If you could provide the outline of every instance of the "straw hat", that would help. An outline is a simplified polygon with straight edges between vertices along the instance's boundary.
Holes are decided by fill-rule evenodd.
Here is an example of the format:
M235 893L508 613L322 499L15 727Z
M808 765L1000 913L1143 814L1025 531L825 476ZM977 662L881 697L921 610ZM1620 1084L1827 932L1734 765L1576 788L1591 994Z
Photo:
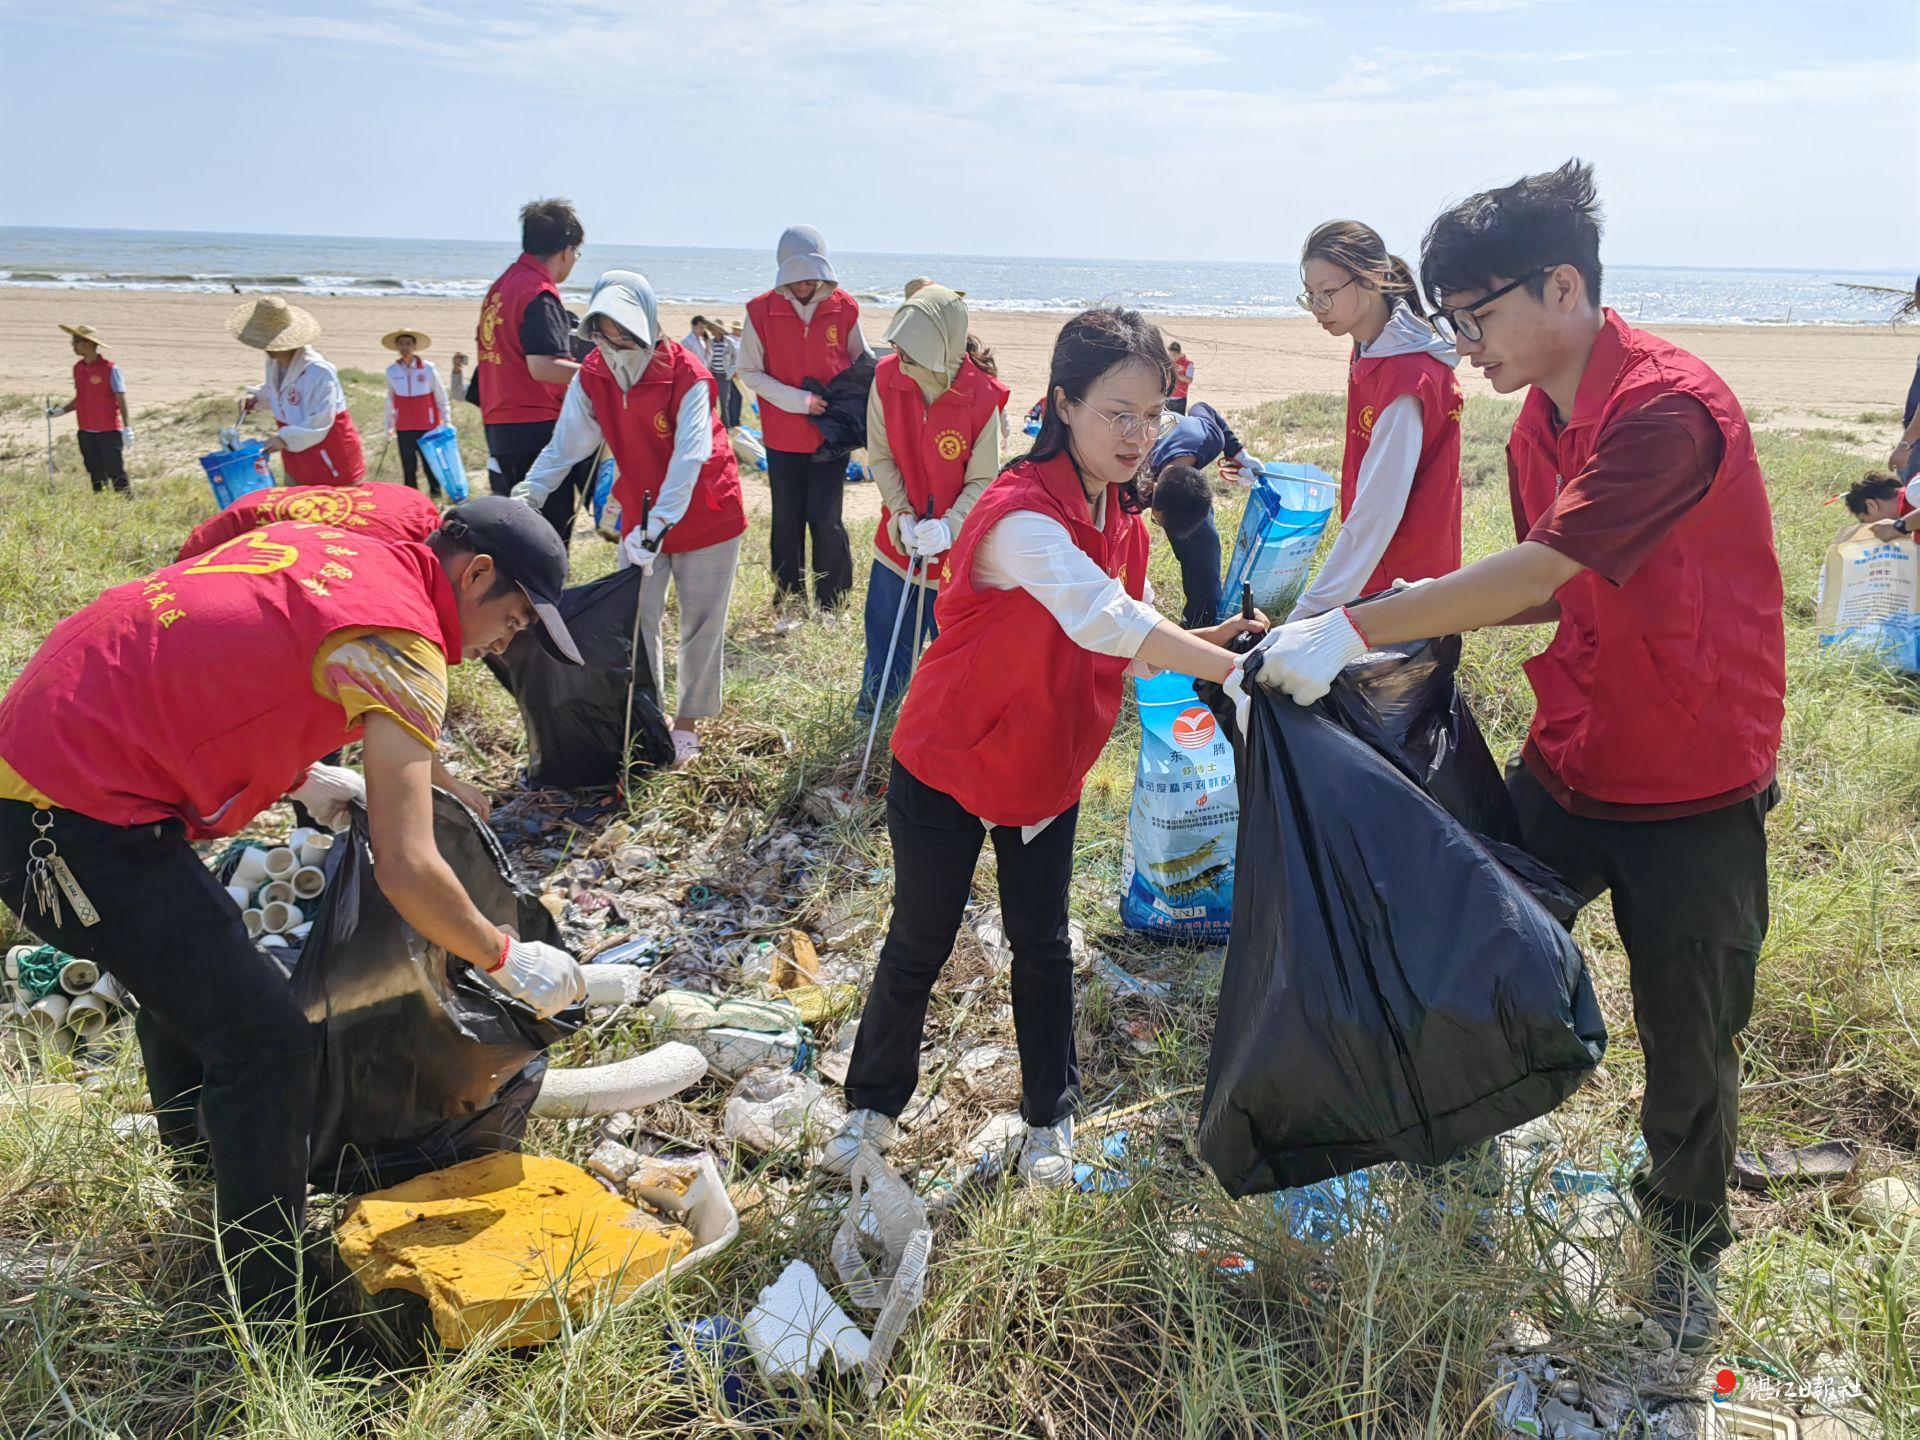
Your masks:
M413 337L416 351L423 350L431 346L431 337L419 329L408 327L388 332L381 340L382 347L397 351L397 339L404 335Z
M270 351L296 350L310 344L320 336L322 326L314 316L276 296L269 296L243 304L230 313L227 323L228 331L242 343L253 348Z
M71 325L61 324L59 328L75 338L88 341L104 351L104 339L93 327L86 325Z
M903 287L903 299L911 299L919 290L936 283L931 278L924 276L919 276L908 280ZM962 298L966 297L967 291L954 289L953 293Z

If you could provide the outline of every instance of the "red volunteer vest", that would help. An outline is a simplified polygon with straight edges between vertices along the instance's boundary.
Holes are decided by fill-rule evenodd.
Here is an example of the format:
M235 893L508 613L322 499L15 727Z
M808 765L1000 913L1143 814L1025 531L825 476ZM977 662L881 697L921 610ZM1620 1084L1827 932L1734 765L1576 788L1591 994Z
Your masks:
M285 450L281 456L290 486L343 486L359 484L365 477L366 470L360 437L348 410L342 407L326 436L317 444L299 452Z
M369 543L342 528L283 521L240 534L213 551L112 589L56 627L0 702L0 754L27 782L60 806L111 825L134 826L180 819L194 840L232 835L294 786L313 762L358 736L339 705L315 692L314 660L327 636L351 626L407 629L436 641L451 664L459 661L461 644L455 593L435 557L424 545Z
M880 395L888 445L905 484L914 512L912 519L926 518L928 497L932 498L933 518L945 515L964 487L965 475L976 438L1010 394L1008 387L986 374L970 359L964 359L952 385L928 406L917 384L902 371L898 357L890 354L877 365L874 384ZM908 560L887 532L891 512L884 506L874 538L875 549L903 574L909 569Z
M122 425L116 396L111 386L113 363L104 356L96 356L92 362L78 361L73 366L75 389L75 415L79 431L96 433L121 430Z
M347 487L314 486L260 490L247 494L194 529L183 544L176 558L182 561L205 552L239 534L282 521L293 520L339 528L360 537L391 544L422 542L440 526L439 506L420 492L401 484L379 483Z
M421 432L437 428L443 421L433 391L432 381L425 364L416 357L411 363L397 362L389 368L389 389L394 409L394 427L397 432ZM402 382L406 389L395 388L392 371L397 368L406 373Z
M660 550L671 554L703 549L734 539L745 531L746 520L735 457L719 413L717 385L705 365L682 345L662 340L653 360L630 390L622 391L598 348L583 364L577 381L592 408L618 467L613 495L619 500L621 536L639 524L643 509L660 495L673 449L678 408L695 384L707 387L713 452L697 476L686 512L667 534Z
M1195 362L1188 358L1182 357L1174 362L1174 372L1175 380L1172 398L1188 398L1196 367Z
M565 388L536 381L528 372L521 337L522 320L530 303L541 294L560 295L551 275L533 256L524 253L494 283L486 295L478 328L476 374L479 386L483 424L550 422L559 416Z
M1012 511L1031 510L1060 520L1078 547L1140 599L1148 571L1148 535L1138 516L1124 513L1114 490L1107 492L1105 530L1095 530L1072 460L1064 457L1017 464L997 477L971 512L953 549L936 606L939 632L923 654L893 734L892 752L917 779L957 800L970 814L1001 824L1036 824L1077 804L1085 777L1109 738L1119 710L1127 659L1093 653L1072 642L1047 610L1027 591L982 589L973 584L974 553L997 521Z
M762 345L766 371L775 379L795 387L808 378L826 384L850 366L852 359L847 340L859 319L859 306L852 296L837 288L819 301L811 322L802 322L788 296L773 289L748 302L747 310ZM768 402L760 406L766 448L793 453L813 454L821 444L818 428L805 416L791 414Z
M1609 309L1581 381L1571 421L1555 435L1552 401L1538 388L1529 395L1509 441L1508 460L1516 526L1523 535L1558 496L1562 478L1582 471L1611 421L1663 394L1688 394L1707 406L1724 436L1724 456L1707 492L1622 586L1585 571L1558 591L1561 619L1551 644L1524 666L1538 701L1526 757L1577 794L1614 805L1672 805L1724 796L1730 802L1761 791L1773 776L1782 730L1785 685L1782 584L1764 481L1742 407L1722 380L1698 358L1652 335L1631 328Z
M1415 580L1441 577L1460 568L1462 557L1462 494L1460 472L1462 394L1452 366L1428 354L1405 354L1370 359L1357 355L1350 367L1345 448L1341 470L1340 511L1343 523L1352 511L1362 462L1368 449L1375 422L1400 395L1415 395L1422 414L1422 444L1406 506L1396 533L1361 593L1366 594L1389 587L1395 579Z

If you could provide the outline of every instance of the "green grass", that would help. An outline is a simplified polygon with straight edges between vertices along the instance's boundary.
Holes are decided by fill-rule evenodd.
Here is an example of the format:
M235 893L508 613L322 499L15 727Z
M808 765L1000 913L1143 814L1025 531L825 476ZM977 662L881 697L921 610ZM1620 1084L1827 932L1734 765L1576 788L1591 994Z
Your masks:
M1610 1304L1635 1294L1640 1257L1602 1244L1601 1299L1574 1291L1543 1258L1554 1235L1537 1214L1492 1213L1480 1227L1450 1180L1389 1180L1389 1215L1323 1252L1291 1242L1264 1201L1227 1202L1190 1151L1220 960L1118 933L1112 914L1138 729L1126 715L1087 786L1072 904L1094 939L1123 965L1173 982L1145 1055L1115 1038L1121 1008L1087 985L1079 1035L1087 1095L1129 1107L1136 1182L1111 1197L1039 1196L1008 1187L958 1205L938 1223L933 1284L875 1403L831 1382L773 1405L762 1423L776 1435L1440 1437L1487 1433L1488 1339L1516 1314L1548 1327L1577 1377L1635 1374L1647 1384L1702 1396L1713 1367L1648 1378ZM829 1274L826 1218L803 1165L734 1158L771 1195L718 1265L528 1358L480 1351L401 1373L310 1364L287 1339L236 1330L204 1251L205 1192L175 1185L152 1144L112 1137L108 1122L141 1094L137 1058L122 1052L102 1070L78 1113L0 1108L0 1433L434 1437L734 1435L713 1384L669 1380L664 1329L671 1320L741 1312L793 1255ZM1915 1171L1920 1139L1920 845L1920 710L1912 683L1822 652L1812 631L1812 579L1835 522L1821 503L1860 468L1854 455L1805 434L1761 437L1788 589L1790 691L1780 806L1770 823L1773 922L1747 1045L1743 1121L1749 1143L1852 1136L1865 1144L1861 1176ZM1854 1220L1850 1186L1738 1202L1744 1240L1727 1259L1725 1353L1799 1381L1857 1387L1890 1435L1916 1434L1920 1233L1884 1234ZM857 621L774 636L763 520L748 536L730 640L729 712L690 771L650 781L630 818L716 871L817 783L851 776L862 735L851 714L862 644ZM191 462L227 403L210 397L169 416L142 414L134 498L92 497L68 470L57 494L30 463L0 469L0 680L12 676L50 625L104 587L163 562L211 501ZM1580 926L1613 1036L1604 1070L1560 1111L1561 1159L1614 1168L1632 1140L1641 1072L1618 937L1602 904ZM873 935L887 908L887 848L877 806L835 827L796 919L816 932ZM1470 641L1467 685L1496 754L1516 748L1531 709L1519 664L1545 635L1499 631ZM1474 401L1465 414L1468 554L1511 543L1501 445L1513 407ZM964 945L930 1014L929 1038L942 1045L1009 1042L1005 984ZM455 671L453 737L471 769L506 786L519 755L512 707L484 672ZM1334 397L1303 396L1235 417L1253 451L1337 468L1342 407ZM962 1098L953 1123L907 1141L904 1163L931 1166L988 1112ZM711 1133L725 1093L707 1086L667 1123L679 1133ZM347 375L372 458L379 451L378 377ZM1251 1280L1225 1280L1193 1257L1192 1239L1254 1258ZM578 1159L592 1143L589 1129L539 1123L529 1144ZM639 1027L623 1024L567 1053L613 1057L639 1041ZM610 548L588 537L575 544L578 575L609 568ZM1155 550L1155 585L1170 607L1180 586L1164 547ZM40 1072L9 1058L6 1086ZM483 464L468 425L470 474ZM990 859L976 893L992 897Z

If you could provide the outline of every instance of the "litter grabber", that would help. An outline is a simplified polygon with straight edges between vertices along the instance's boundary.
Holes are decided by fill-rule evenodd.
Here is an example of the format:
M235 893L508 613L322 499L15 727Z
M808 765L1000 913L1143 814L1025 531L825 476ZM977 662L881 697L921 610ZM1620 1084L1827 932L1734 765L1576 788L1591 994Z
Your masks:
M863 792L891 674L892 661L897 649L900 630L912 591L916 586L916 576L924 572L925 560L914 552L910 555L906 586L902 592L880 676L879 690L874 699L873 711L860 769L852 793L856 795Z
M369 479L378 479L384 464L387 454L392 442L392 435L388 434L385 439L375 467Z
M635 686L640 660L640 632L642 608L637 592L629 650L629 678L625 718L625 731L621 752L620 771L617 790L623 801L627 798L632 741L632 712ZM650 518L651 497L643 496L639 527L644 534ZM663 528L656 540L661 542L672 527L671 523Z
M56 481L56 470L53 429L52 423L55 407L51 397L47 397L43 406L47 428L47 471L49 488L54 489Z
M913 655L909 670L909 684L917 668L924 641L924 609L928 587L925 583L928 558L922 558L922 582L917 587L915 630L913 644ZM930 492L926 499L923 520L931 520L933 516L933 498Z

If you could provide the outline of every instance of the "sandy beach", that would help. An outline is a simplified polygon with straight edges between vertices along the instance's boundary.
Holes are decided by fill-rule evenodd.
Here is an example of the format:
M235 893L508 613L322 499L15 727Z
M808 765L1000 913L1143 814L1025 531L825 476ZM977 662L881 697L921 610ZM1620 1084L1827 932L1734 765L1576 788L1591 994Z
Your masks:
M0 290L0 396L69 396L71 357L58 323L90 323L106 335L110 354L122 364L136 416L146 407L169 405L206 393L233 393L260 380L261 360L228 337L223 321L238 300L231 295L20 289ZM1758 326L1654 327L1712 363L1765 426L1780 427L1859 426L1859 415L1896 410L1911 378L1920 327ZM1199 367L1194 395L1230 412L1299 392L1338 392L1344 385L1345 349L1307 319L1162 317L1168 338L1178 338ZM391 358L377 343L380 335L400 324L419 326L436 338L430 354L445 370L455 349L472 350L477 304L469 300L301 297L326 327L319 347L336 365L378 370ZM1057 314L979 312L973 330L995 352L1019 413L1043 390L1048 354L1063 317ZM690 308L668 305L661 310L669 335L684 335ZM862 322L869 339L878 341L890 312L868 308ZM1892 442L1894 428L1860 424L1862 443ZM1462 378L1469 396L1493 393L1467 368ZM738 320L741 306L706 312Z

